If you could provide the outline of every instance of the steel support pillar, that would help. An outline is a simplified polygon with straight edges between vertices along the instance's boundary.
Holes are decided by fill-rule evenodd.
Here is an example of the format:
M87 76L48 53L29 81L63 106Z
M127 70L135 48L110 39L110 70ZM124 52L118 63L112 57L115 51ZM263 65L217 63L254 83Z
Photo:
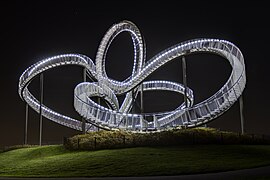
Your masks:
M29 106L26 102L25 115L25 125L24 140L24 141L25 146L28 142L28 115L29 109L28 111Z
M160 128L159 125L156 115L153 116L154 128L158 130Z
M42 130L43 126L42 128L43 123L42 116L42 112L43 96L43 79L44 81L43 77L43 73L41 73L40 76L40 102L39 121L40 119L39 124L39 144L41 147L42 143Z
M144 126L143 121L143 116L140 116L140 129L141 127L140 131L143 131Z
M182 74L183 78L184 92L184 100L185 106L187 109L188 104L187 97L187 80L186 67L186 63L185 56L182 56L182 68L183 76ZM190 120L188 117L187 119L188 123Z
M139 88L141 88L140 99L140 107L141 113L144 113L144 108L143 95L143 83L141 83L141 87Z
M99 96L97 100L99 105L101 104L101 98ZM97 127L97 131L100 131L100 129L101 128Z
M135 93L133 89L132 91L132 113L135 114L135 110L136 102L134 101L136 101L135 97Z
M187 97L187 82L186 67L186 63L185 56L182 56L182 65L183 79L183 84L185 89L184 90L184 101L186 108L188 106Z
M82 134L85 134L86 132L86 120L83 116L82 118ZM83 82L86 82L86 78L87 76L86 72L86 68L83 68Z
M243 107L243 95L241 95L239 99L240 110L240 114L241 126L241 133L244 134L245 132L244 126L244 122Z

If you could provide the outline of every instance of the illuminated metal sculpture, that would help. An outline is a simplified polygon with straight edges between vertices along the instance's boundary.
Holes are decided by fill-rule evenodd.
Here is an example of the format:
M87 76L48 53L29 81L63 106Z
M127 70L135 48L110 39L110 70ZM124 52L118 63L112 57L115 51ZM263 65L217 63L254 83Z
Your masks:
M133 131L161 130L174 127L185 128L189 128L199 126L208 122L219 116L231 107L241 95L244 89L246 82L244 59L240 50L233 44L225 40L211 39L197 39L177 44L159 53L145 62L145 45L141 35L137 27L132 23L128 21L123 21L114 25L107 31L100 44L96 56L95 65L89 57L79 54L67 54L56 56L42 60L26 69L20 78L18 91L21 98L32 108L39 113L42 108L42 115L48 119L68 127L78 130L82 130L82 121L71 118L56 112L45 105L40 106L40 102L30 93L27 87L34 77L49 69L59 66L68 65L76 65L84 67L88 76L92 78L96 82L84 82L77 85L74 91L74 106L76 110L87 122L85 125L86 131L94 131L98 128L111 129L123 129ZM193 105L193 94L192 90L178 83L166 81L144 81L145 78L160 67L178 57L182 57L196 52L206 52L221 56L228 60L232 68L231 74L229 78L222 88L209 98L197 104ZM134 62L131 76L121 82L109 78L106 73L105 68L105 64L106 54L111 43L118 34L125 31L129 33L132 39L134 48ZM133 98L144 91L152 91L155 90L173 91L184 95L187 101L171 112L162 113L140 114L135 114L129 113L133 105ZM99 97L104 99L108 104L110 108L104 107L91 100L91 97ZM125 94L125 99L120 106L116 95L122 95Z

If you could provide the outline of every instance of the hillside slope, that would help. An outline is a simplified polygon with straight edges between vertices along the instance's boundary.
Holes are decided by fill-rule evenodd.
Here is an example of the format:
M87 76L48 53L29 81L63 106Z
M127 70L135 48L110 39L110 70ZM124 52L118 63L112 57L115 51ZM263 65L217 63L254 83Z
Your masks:
M232 170L270 165L270 146L264 145L192 145L169 147L145 147L91 151L69 151L60 145L54 146L47 146L28 148L24 148L0 153L0 176L41 177L55 177L80 176L84 177L111 176L139 176L162 175L174 175L212 172Z

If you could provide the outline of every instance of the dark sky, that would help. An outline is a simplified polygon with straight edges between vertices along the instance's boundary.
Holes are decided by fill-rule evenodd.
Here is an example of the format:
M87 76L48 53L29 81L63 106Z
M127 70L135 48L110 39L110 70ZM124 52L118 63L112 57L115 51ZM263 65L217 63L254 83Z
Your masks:
M269 60L268 56L269 46L269 7L265 4L238 4L234 1L219 1L215 3L206 1L183 3L168 0L164 1L77 1L13 1L6 5L1 15L4 19L0 29L4 29L2 45L1 76L1 110L0 133L0 147L23 143L25 106L17 94L18 80L22 72L30 65L44 58L65 53L80 53L88 56L94 61L98 45L106 31L113 24L125 20L129 20L135 23L139 28L146 41L148 59L166 48L183 41L196 38L215 38L224 39L232 42L240 48L245 58L247 79L247 84L244 94L244 114L247 133L270 134L269 103ZM204 54L187 56L187 67L188 85L194 92L196 102L203 100L215 93L227 80L231 71L230 66L226 60L217 56ZM44 74L45 81L44 88L45 104L56 110L72 117L79 118L73 107L73 91L75 86L82 81L82 69L78 67L67 66L53 69ZM131 72L133 58L131 39L127 33L122 33L115 40L109 50L106 65L107 75L118 80L122 80L129 76ZM147 112L164 111L171 110L184 101L182 97L174 93L154 92L145 93L145 108ZM221 117L220 117L208 125L212 127L239 132L240 128L239 106L238 102ZM76 135L78 132L49 121L45 119L43 138L45 143L54 143L61 142L64 136ZM163 79L182 83L181 60L176 59L155 72L148 79ZM29 126L29 143L38 144L38 115L30 109ZM38 79L34 79L29 88L34 95L38 95Z

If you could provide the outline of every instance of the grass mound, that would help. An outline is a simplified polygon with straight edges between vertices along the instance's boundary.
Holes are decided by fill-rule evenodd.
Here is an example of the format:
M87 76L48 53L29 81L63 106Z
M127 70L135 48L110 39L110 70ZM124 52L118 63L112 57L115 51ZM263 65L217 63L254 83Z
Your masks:
M37 147L37 145L31 145L25 144L27 145L17 145L4 147L4 148L0 150L0 153L3 152L11 151L12 150L24 148Z
M213 128L195 128L193 129L177 129L165 131L158 132L142 133L137 133L125 131L104 131L92 132L82 135L77 135L73 137L67 139L64 144L67 149L74 150L87 150L110 149L130 147L144 147L167 146L185 145L198 144L270 144L269 140L267 140L262 137L251 135L242 135L238 133L228 132L224 131L220 131Z
M141 176L164 175L173 175L203 173L233 170L262 166L266 165L270 165L270 146L264 145L190 145L163 147L146 147L128 148L108 150L88 151L70 151L59 145L55 146L48 146L25 148L0 153L0 177L80 177L93 177L116 176Z

